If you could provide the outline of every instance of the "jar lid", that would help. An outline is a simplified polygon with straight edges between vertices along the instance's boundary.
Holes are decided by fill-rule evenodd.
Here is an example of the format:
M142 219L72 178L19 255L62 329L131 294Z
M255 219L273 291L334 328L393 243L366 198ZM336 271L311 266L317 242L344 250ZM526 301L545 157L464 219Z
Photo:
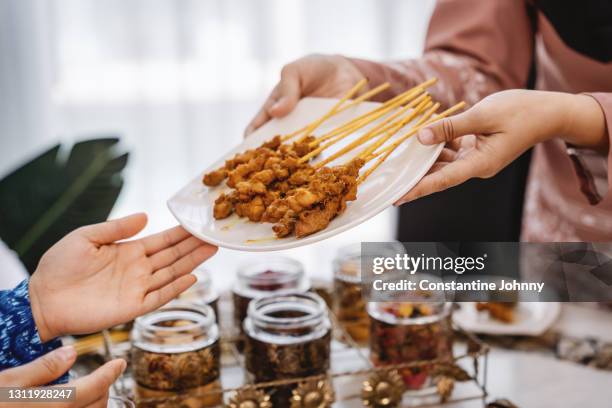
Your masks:
M449 315L452 309L452 302L369 302L367 308L369 316L377 320L393 325L422 325L437 322Z
M234 287L234 292L244 297L253 298L259 298L272 296L280 294L308 291L309 283L305 276L303 265L299 262L293 259L285 257L265 257L260 260L256 260L242 265L238 270L237 282Z
M216 323L214 310L210 306L181 302L177 301L136 319L131 335L134 346L147 351L158 353L178 353L198 350L208 346L219 339L219 331Z
M346 246L339 249L333 262L334 268L334 277L341 280L353 283L359 283L361 280L361 244L351 244L353 245Z
M194 270L192 274L196 276L197 282L186 291L181 294L178 299L180 301L187 301L204 304L209 304L217 300L219 296L213 285L210 270L201 267Z
M370 248L365 248L373 253L362 253L362 243L357 243L346 246L339 249L334 260L334 274L335 278L352 283L359 283L362 279L362 261L367 259L366 265L372 263L368 261L374 257L384 256L387 257L393 257L398 254L405 254L405 247L399 242L392 242L380 243Z
M279 344L292 344L311 340L322 337L330 330L331 326L329 319L327 305L321 297L313 293L297 293L257 299L249 302L247 317L244 323L245 330L248 335L265 342Z

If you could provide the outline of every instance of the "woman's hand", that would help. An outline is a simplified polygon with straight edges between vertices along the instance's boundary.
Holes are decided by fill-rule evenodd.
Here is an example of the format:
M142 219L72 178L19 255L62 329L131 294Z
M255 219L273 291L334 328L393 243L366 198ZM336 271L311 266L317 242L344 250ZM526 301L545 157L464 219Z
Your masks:
M604 114L596 100L589 96L550 92L512 90L494 94L486 98L465 112L438 122L418 133L418 138L421 143L428 145L446 142L446 146L430 171L415 187L395 204L400 205L427 195L444 190L462 183L472 178L487 178L492 177L531 147L540 142L559 137L571 144L604 152L608 151L608 140Z
M307 96L332 97L341 97L364 77L353 63L344 57L337 55L310 55L297 60L283 67L280 81L274 88L260 110L245 130L245 136L247 136L272 118L283 117L292 111L300 98Z
M62 386L75 388L74 400L69 402L48 404L36 402L29 405L21 402L17 405L13 402L0 403L0 408L29 407L43 407L51 405L55 407L76 408L107 408L109 388L117 379L125 369L127 363L121 359L110 361L90 374ZM43 386L54 381L70 369L76 360L76 352L72 347L68 346L53 351L27 364L0 372L0 387L32 387Z
M133 236L143 229L147 221L146 214L136 214L124 218L80 228L70 233L47 251L42 258L29 283L30 298L34 319L42 341L46 341L61 335L90 333L121 323L129 321L140 315L156 309L173 299L192 285L197 279L189 273L196 267L215 253L217 248L203 242L192 236L181 227L176 227L154 235L131 241L116 242Z

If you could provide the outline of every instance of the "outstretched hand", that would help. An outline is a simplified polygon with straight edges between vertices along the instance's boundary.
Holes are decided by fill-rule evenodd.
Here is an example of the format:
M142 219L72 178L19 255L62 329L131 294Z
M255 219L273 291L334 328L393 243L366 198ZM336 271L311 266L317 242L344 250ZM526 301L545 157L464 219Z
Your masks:
M127 321L158 308L176 297L195 283L196 279L190 272L216 252L217 248L203 242L192 236L180 226L136 240L117 242L134 236L144 228L147 222L146 214L136 214L124 218L79 228L66 236L45 253L30 281L29 288L33 314L42 342L61 335L91 333Z
M410 191L395 204L399 205L456 186L472 178L491 178L535 144L557 137L561 138L570 144L606 152L608 148L605 120L602 109L594 98L586 95L575 95L563 93L519 90L510 90L491 95L463 113L442 120L418 132L418 139L422 144L429 145L447 142L437 161L426 176Z

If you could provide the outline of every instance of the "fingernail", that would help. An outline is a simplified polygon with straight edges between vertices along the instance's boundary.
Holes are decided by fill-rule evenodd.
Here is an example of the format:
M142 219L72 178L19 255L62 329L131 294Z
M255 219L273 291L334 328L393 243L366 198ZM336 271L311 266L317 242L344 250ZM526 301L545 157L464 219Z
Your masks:
M76 352L73 346L64 346L56 350L56 353L58 357L64 361L71 361L76 356Z
M121 359L120 362L121 360L120 370L122 374L124 373L127 367L127 362L125 360Z
M244 134L244 136L248 136L249 135L253 132L254 128L253 126L249 126L245 129Z
M418 137L419 141L423 144L431 144L435 143L434 136L434 134L432 130L428 128L424 129L423 129L418 132Z

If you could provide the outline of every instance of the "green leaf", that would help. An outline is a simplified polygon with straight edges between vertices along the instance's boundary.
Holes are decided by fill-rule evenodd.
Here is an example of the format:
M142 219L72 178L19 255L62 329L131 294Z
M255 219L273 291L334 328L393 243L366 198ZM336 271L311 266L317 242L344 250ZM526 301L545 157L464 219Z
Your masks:
M118 154L117 149L118 138L111 137L83 141L75 144L67 157L61 158L60 145L56 145L0 180L0 238L16 252L30 273L34 271L41 257L47 249L71 231L81 226L99 222L106 220L123 186L122 172L128 162L128 154Z

